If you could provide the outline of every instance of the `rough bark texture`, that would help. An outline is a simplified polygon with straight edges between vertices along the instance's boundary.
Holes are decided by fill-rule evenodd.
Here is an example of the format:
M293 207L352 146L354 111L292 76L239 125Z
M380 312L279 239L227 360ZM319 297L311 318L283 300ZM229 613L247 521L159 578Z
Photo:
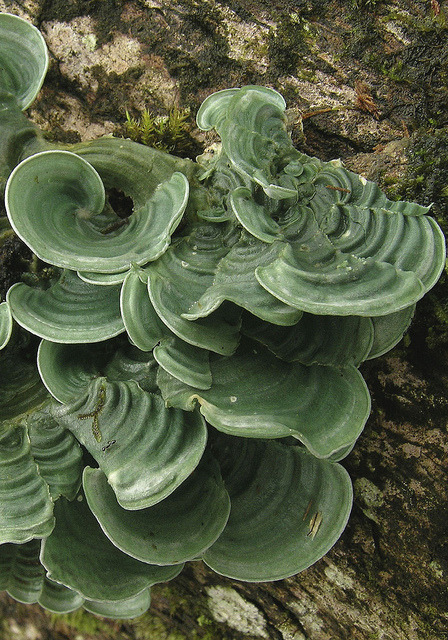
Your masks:
M213 139L194 128L194 114L201 101L214 90L246 84L264 84L282 91L290 108L292 137L301 150L326 160L340 156L348 167L380 182L391 196L434 203L433 213L446 228L448 188L448 3L435 0L281 0L129 0L0 0L0 9L26 17L42 30L51 52L51 67L45 86L28 115L55 139L74 141L113 132L122 134L127 111L136 118L144 108L163 116L173 105L192 109L188 152L193 156ZM200 563L192 564L172 583L154 589L151 613L132 623L108 623L85 613L58 617L2 599L3 639L85 638L156 639L214 639L271 638L275 640L440 640L448 636L448 491L447 374L448 296L445 279L421 305L408 338L391 353L362 367L373 397L373 411L365 431L344 463L354 482L355 502L348 528L331 552L313 567L293 579L256 585L233 582L215 575Z

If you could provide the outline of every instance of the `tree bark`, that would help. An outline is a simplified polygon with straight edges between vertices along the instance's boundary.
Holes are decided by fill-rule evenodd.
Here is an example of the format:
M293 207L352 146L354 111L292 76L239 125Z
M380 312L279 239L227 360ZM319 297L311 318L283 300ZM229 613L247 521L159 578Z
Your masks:
M0 9L29 19L44 33L51 55L50 71L41 94L28 115L54 139L70 141L91 139L107 133L123 134L126 111L137 118L144 108L163 116L173 106L190 107L192 119L201 101L214 90L247 84L262 84L277 88L287 99L293 139L301 150L325 160L340 156L349 168L378 181L392 195L434 204L433 211L446 231L448 164L436 161L448 157L448 120L446 79L448 52L448 5L447 1L287 0L275 3L264 0L71 0L0 0ZM292 579L262 584L241 583L219 577L200 563L191 563L174 582L154 588L151 613L132 623L99 623L89 614L54 617L2 598L4 638L167 638L310 640L440 640L448 636L448 485L447 382L448 288L444 279L421 306L409 335L393 352L362 366L373 400L372 415L353 452L343 462L354 481L355 497L351 519L339 542L320 562ZM190 156L213 141L213 136L199 131L191 124Z

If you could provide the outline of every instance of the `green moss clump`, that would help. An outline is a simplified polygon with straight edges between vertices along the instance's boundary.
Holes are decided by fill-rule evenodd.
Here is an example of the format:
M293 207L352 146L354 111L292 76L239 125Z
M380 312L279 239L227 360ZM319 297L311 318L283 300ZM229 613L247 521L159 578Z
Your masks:
M187 640L187 637L183 634L177 631L168 630L162 620L150 614L146 614L138 620L134 622L133 627L136 640Z
M161 618L157 617L150 613L147 613L133 623L133 629L135 636L135 640L225 640L220 631L214 628L214 624L203 613L198 617L197 623L201 629L197 631L193 631L189 630L187 635L177 630L173 630L172 625L166 625Z
M90 635L96 637L105 634L110 638L111 637L111 624L114 625L116 623L108 622L82 609L69 614L57 614L47 613L52 626L56 630L68 629L83 634Z
M178 155L185 154L186 149L191 145L191 140L188 121L190 114L189 109L180 110L174 106L169 112L167 116L154 116L146 108L143 112L140 118L132 118L127 110L126 115L125 130L127 137L136 142L170 153L175 153Z

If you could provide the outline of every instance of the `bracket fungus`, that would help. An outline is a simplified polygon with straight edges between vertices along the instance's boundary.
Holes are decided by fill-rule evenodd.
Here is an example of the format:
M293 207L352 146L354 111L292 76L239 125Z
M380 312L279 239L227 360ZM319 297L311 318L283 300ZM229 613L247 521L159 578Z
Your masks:
M370 397L358 365L391 349L402 337L411 321L416 302L437 282L445 263L445 239L426 206L389 200L375 184L345 169L339 161L324 162L295 150L285 125L285 101L275 90L254 85L220 91L205 99L196 117L200 129L215 129L222 141L219 152L193 162L127 140L109 137L64 147L48 143L23 114L40 89L49 60L44 41L36 29L20 18L0 13L0 183L11 228L50 270L50 280L13 284L0 306L0 585L16 599L62 613L82 606L98 615L130 619L149 608L151 585L176 577L185 562L201 560L219 574L246 581L278 580L298 573L321 558L336 542L347 524L352 502L351 480L339 461L351 451L370 413ZM107 197L112 186L133 200L133 211L123 224Z

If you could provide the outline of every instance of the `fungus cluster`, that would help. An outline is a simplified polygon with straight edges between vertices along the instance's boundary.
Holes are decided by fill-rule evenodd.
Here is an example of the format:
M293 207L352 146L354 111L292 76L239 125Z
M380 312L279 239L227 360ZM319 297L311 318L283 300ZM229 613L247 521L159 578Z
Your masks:
M388 200L377 185L345 169L339 161L323 162L295 150L285 126L283 97L272 89L256 86L227 89L207 97L196 118L200 129L214 129L222 139L219 149L192 162L127 140L109 137L69 146L49 144L21 112L32 103L43 82L49 59L43 38L34 27L18 17L0 13L0 189L4 192L7 217L1 219L0 233L11 227L45 266L46 278L13 284L0 306L0 586L21 602L37 602L53 612L69 612L81 606L102 616L132 618L149 608L151 585L178 576L185 562L201 560L219 574L246 581L277 580L298 573L321 558L339 538L348 520L352 501L351 480L339 461L351 451L370 413L370 397L358 365L393 348L410 325L416 302L437 282L445 262L445 239L426 206ZM109 196L112 189L133 200L131 216L119 217Z

